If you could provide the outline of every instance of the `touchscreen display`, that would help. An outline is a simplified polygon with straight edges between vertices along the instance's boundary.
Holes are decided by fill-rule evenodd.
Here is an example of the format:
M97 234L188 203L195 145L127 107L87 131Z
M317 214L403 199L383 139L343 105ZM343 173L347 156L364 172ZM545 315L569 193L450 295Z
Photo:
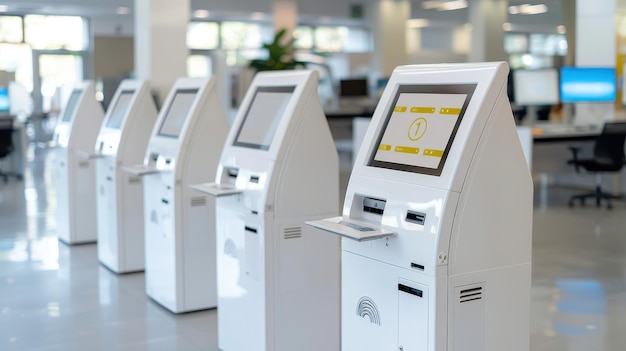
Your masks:
M475 89L476 84L465 84L461 85L411 85L399 86L394 101L385 121L368 165L370 166L400 170L439 176L442 170L449 151L468 104Z
M134 93L134 91L130 90L121 92L115 104L112 109L109 117L105 126L108 128L116 129L120 128L125 116L127 113L131 103Z
M69 122L78 104L78 102L82 93L82 90L77 89L72 92L66 105L62 116L61 121L65 122Z
M234 145L264 150L268 150L274 138L277 129L293 94L295 86L289 86L287 87L259 87L256 91L235 139Z
M158 132L159 136L178 138L195 99L198 91L197 89L185 89L176 91L171 103L168 107L167 112Z

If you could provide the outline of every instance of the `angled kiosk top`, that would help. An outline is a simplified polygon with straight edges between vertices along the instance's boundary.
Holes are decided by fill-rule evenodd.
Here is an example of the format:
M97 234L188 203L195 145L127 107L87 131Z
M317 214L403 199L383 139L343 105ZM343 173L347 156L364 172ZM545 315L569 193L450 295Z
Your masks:
M176 162L180 160L180 155L192 141L186 135L192 135L195 121L203 118L210 93L215 87L215 77L209 78L181 78L177 80L168 95L159 114L151 135L143 165L130 165L122 167L125 172L138 176L160 172L177 170L182 171L182 167L176 167ZM227 130L227 123L218 118L211 122L220 124L216 128Z
M427 268L450 264L465 270L477 266L488 266L494 263L530 261L526 231L530 225L528 218L532 218L532 183L515 128L506 92L507 66L503 63L477 63L405 66L395 70L382 96L355 162L345 199L342 217L309 222L308 224L355 240L353 244L344 240L344 247L359 252L366 252L357 242L387 237L414 251L409 255L388 249L378 251L379 259L404 265L413 257L420 257ZM479 250L470 249L476 245L485 245ZM499 253L495 254L488 249L496 247ZM507 234L491 232L497 228ZM474 245L463 245L473 239Z
M127 146L134 147L138 144L145 144L148 140L135 140L138 136L137 128L148 128L152 129L157 113L156 107L152 99L148 82L143 80L131 80L127 79L122 81L119 86L106 113L100 129L94 150L90 153L83 154L83 157L91 159L105 157L109 156L116 157L122 162L125 157L117 151L120 150L128 150ZM131 117L137 120L137 124L130 121ZM145 150L141 150L141 156L144 156ZM134 156L135 152L131 152L133 155L128 156Z
M215 183L206 183L193 186L194 189L213 196L225 196L241 193L249 184L244 182L236 183L237 176L241 167L253 172L256 170L267 173L266 163L279 164L283 162L291 145L290 140L297 137L303 137L297 131L310 112L302 111L312 97L317 98L314 94L316 74L306 71L297 71L286 73L271 73L265 72L256 75L243 101L237 117L226 141L217 174ZM263 186L261 181L267 179L267 174L252 175L259 178L256 184Z
M101 105L95 98L95 86L93 81L85 81L76 85L69 98L57 122L54 139L58 147L73 149L77 153L90 153L93 148L93 142L97 134L97 128L89 127L95 125L100 126L104 117L104 112Z

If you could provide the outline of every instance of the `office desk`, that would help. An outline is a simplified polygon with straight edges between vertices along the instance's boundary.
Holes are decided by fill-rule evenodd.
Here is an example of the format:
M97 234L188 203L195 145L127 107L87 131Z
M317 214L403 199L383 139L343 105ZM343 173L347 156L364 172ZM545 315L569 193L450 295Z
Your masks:
M533 139L534 143L580 142L594 141L601 132L601 126L577 126L557 124L546 124L542 125L533 125Z

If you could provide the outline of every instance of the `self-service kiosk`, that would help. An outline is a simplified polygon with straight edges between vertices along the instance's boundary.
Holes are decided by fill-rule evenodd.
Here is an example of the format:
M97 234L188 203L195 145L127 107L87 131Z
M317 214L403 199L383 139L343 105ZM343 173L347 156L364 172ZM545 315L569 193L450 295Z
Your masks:
M194 188L217 197L218 345L223 351L266 350L278 351L295 350L339 350L339 241L337 237L303 224L307 221L339 214L338 155L317 92L317 73L306 71L276 73L263 72L256 75L246 95L226 141L216 176L216 184L203 184Z
M95 168L94 164L82 156L93 152L98 132L103 120L104 114L102 107L95 99L94 82L86 81L77 85L72 92L66 105L56 125L54 139L57 146L55 154L55 180L57 196L57 231L59 239L68 244L95 242L97 238L95 179Z
M151 135L143 165L123 168L134 176L143 176L144 192L145 261L146 289L148 296L174 313L178 313L217 307L215 269L215 239L213 233L207 232L207 228L214 228L214 208L215 204L188 187L214 177L224 142L229 128L215 88L215 78L182 78L177 80L167 96Z
M531 265L531 239L533 186L516 131L506 90L508 68L505 63L408 66L395 69L376 110L355 163L345 199L343 216L309 223L345 237L342 242L342 350L386 350L475 351L528 350Z
M143 161L148 143L157 115L157 111L147 82L139 80L123 80L119 86L103 121L93 152L89 157L95 159L96 171L98 256L101 263L116 273L124 273L144 270L144 233L143 188L142 178L122 171L122 167L136 165Z

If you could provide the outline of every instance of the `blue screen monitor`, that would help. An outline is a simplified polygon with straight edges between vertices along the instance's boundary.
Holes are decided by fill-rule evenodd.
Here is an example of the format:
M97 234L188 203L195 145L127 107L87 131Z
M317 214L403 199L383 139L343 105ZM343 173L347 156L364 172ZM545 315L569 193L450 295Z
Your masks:
M10 109L10 107L8 87L3 86L1 87L0 88L0 112L8 112Z
M562 67L560 73L560 93L561 101L565 103L583 103L606 102L614 102L616 98L616 82L615 69L612 67Z

